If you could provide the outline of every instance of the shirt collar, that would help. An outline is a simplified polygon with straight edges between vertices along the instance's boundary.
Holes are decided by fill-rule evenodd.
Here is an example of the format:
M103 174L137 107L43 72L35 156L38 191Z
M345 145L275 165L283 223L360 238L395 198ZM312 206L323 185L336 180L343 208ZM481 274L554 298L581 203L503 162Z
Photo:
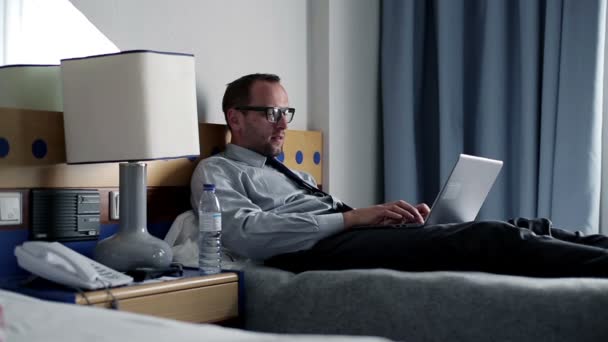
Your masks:
M249 165L257 167L264 167L267 157L249 149L237 145L231 144L227 144L224 152L226 157L238 161L243 162Z

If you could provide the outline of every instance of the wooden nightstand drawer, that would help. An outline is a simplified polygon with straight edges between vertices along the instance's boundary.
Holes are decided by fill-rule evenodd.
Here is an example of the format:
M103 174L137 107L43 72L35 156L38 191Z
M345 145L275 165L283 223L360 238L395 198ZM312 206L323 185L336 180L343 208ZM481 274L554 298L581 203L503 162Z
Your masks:
M215 275L191 277L162 282L128 286L109 290L93 291L77 295L76 304L87 304L110 308L113 300L118 302L119 310L197 323L218 322L238 317L238 276L234 273L223 273Z
M120 310L191 322L199 323L206 322L216 322L233 318L238 317L238 287L237 283L232 283L179 291L124 300L119 301Z

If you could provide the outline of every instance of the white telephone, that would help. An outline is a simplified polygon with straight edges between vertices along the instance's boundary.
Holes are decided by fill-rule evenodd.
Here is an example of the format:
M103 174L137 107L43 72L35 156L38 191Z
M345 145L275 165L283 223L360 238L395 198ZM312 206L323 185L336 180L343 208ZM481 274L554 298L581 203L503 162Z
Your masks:
M133 278L112 269L88 258L57 242L32 241L28 241L19 246L15 247L14 252L20 267L34 274L58 283L75 287L89 289L95 289L125 285L133 282Z

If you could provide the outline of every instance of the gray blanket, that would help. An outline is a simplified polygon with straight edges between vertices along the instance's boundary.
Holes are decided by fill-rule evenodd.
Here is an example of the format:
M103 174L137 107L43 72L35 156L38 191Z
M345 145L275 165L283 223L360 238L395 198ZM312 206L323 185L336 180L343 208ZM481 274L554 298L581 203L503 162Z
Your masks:
M333 334L375 335L403 341L593 341L608 341L608 279L582 279L569 278L545 279L468 272L432 272L412 273L378 269L373 270L325 271L306 272L298 275L271 268L250 265L242 267L245 287L245 316L247 329L267 332Z

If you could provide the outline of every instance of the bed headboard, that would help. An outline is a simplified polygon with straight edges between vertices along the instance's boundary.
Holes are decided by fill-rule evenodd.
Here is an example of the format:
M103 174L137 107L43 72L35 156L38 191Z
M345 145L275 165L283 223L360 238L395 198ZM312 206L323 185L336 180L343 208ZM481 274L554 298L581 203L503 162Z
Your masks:
M4 188L71 187L118 187L118 172L117 163L74 165L65 164L66 157L64 140L63 117L61 112L0 108L0 189ZM284 162L292 168L309 172L314 176L318 183L322 185L322 132L289 130L284 148ZM185 186L189 184L191 174L198 160L176 159L148 162L148 186ZM225 125L200 123L199 128L199 135L202 159L223 149L230 136Z
M0 191L22 191L24 200L24 218L27 218L29 188L100 188L102 199L102 223L110 221L107 215L108 195L103 193L118 188L119 180L118 163L75 165L67 165L64 140L63 117L61 112L4 108L0 108ZM222 150L229 139L229 133L225 125L200 123L199 127L201 152L200 158L195 160L183 159L164 160L148 162L148 209L159 207L158 201L169 201L177 199L181 206L188 204L189 183L191 175L198 161ZM286 164L292 168L309 172L314 176L318 183L322 185L322 133L317 131L308 131L288 130L283 157ZM161 196L159 192L170 193Z

